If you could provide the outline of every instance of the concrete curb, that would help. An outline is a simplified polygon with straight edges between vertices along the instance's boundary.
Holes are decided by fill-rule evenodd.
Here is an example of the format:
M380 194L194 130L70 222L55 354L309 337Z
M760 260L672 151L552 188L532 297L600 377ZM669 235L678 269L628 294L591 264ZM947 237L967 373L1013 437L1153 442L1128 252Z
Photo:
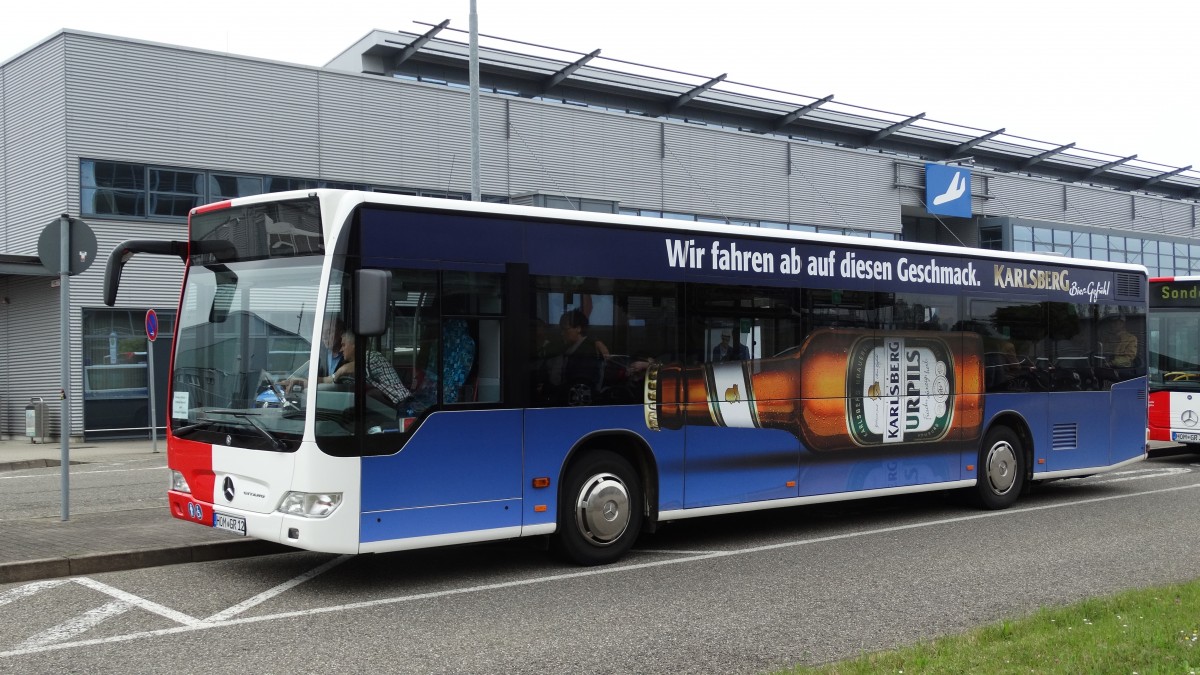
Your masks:
M118 571L184 563L200 562L292 552L299 549L276 543L253 539L242 541L219 542L157 549L149 549L60 557L10 563L0 563L0 584Z
M42 459L32 459L30 460L24 460L4 462L0 462L0 472L16 471L28 469L56 467L61 467L61 461L56 459L52 460ZM81 464L82 462L71 461L71 465Z

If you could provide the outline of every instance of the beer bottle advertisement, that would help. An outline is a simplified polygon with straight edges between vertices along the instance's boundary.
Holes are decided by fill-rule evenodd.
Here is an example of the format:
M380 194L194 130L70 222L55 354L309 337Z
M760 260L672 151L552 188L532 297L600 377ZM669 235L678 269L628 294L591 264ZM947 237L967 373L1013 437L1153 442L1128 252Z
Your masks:
M954 386L952 382L954 365L953 355L943 340L912 337L891 337L883 339L862 338L851 347L847 376L849 392L847 422L852 438L860 445L889 443L938 441L949 432L953 418Z
M947 441L975 441L980 436L983 411L983 347L978 334L965 332L878 331L847 329L821 329L814 332L796 352L780 357L694 366L667 364L652 367L645 382L646 422L650 430L679 429L686 424L738 428L775 428L789 431L811 451L832 451L886 446L935 444Z

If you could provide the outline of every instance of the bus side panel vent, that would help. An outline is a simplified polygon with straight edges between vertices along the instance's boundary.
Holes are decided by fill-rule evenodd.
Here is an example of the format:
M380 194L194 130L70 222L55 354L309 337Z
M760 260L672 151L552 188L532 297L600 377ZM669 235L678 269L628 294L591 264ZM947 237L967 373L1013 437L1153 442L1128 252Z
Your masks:
M1136 396L1137 400L1142 402L1146 401L1146 390L1142 389L1139 389Z
M1143 277L1137 274L1116 272L1116 297L1119 299L1136 300L1140 300L1144 297L1143 290Z
M1077 448L1078 444L1078 427L1077 423L1062 423L1053 425L1052 436L1052 450L1069 450Z

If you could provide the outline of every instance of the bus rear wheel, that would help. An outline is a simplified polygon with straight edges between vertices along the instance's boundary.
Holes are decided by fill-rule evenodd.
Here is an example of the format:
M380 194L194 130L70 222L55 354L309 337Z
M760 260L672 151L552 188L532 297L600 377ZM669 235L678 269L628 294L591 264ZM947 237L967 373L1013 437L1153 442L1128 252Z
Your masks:
M1016 502L1024 486L1026 469L1024 449L1018 434L1007 426L998 426L991 429L985 437L981 448L977 470L978 475L975 490L975 502L984 509L996 510L1007 508Z
M610 451L589 452L570 466L564 479L559 505L557 529L554 541L556 551L567 560L582 565L597 565L611 563L622 557L631 547L639 534L643 520L641 483L637 473L626 459Z

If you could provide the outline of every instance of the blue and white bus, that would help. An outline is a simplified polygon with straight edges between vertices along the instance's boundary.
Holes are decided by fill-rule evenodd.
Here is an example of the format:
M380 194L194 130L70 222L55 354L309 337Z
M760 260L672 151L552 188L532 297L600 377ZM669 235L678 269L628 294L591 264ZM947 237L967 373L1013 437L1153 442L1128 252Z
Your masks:
M959 490L986 508L1007 508L1034 482L1095 474L1145 458L1147 274L1141 266L869 239L360 192L316 190L240 198L194 209L186 241L128 241L112 252L104 299L113 305L123 265L139 252L179 256L185 265L168 396L169 505L176 518L315 551L365 553L545 535L567 559L583 564L611 563L660 523L698 516L928 491ZM1140 358L1116 363L1110 350L1131 340ZM291 361L281 364L277 343L290 345Z

